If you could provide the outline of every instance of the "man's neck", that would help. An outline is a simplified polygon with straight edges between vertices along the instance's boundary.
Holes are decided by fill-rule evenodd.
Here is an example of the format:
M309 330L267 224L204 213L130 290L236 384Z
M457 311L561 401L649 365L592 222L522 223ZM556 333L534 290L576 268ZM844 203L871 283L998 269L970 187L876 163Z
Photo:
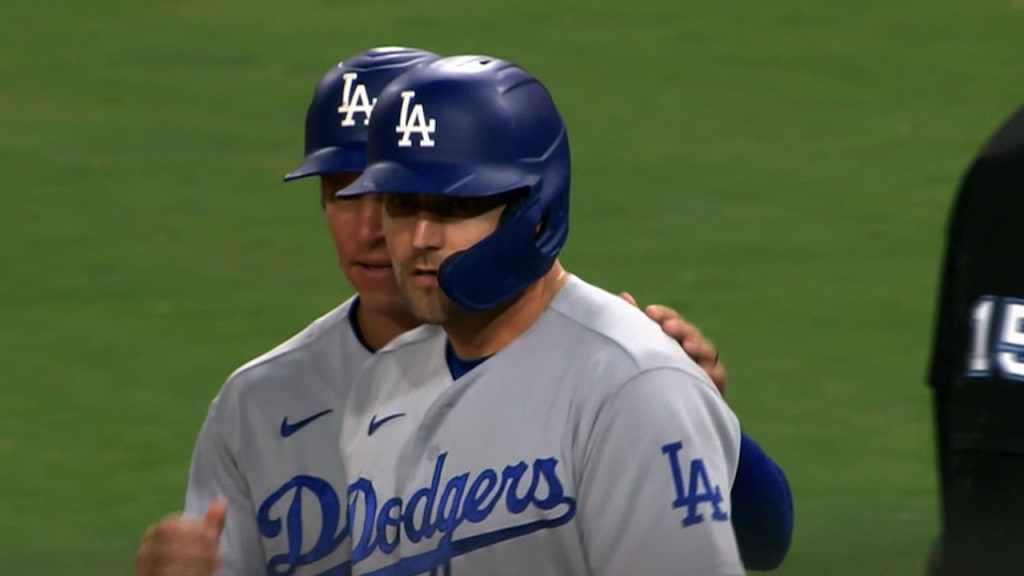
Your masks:
M421 324L411 314L395 311L392 315L373 311L362 305L356 310L356 321L365 345L375 352L386 346L389 342L401 334L417 327Z
M444 325L445 330L455 353L458 357L467 360L485 357L495 354L512 342L532 326L567 282L569 275L557 260L552 268L546 275L526 289L523 293L509 303L491 311L472 314Z

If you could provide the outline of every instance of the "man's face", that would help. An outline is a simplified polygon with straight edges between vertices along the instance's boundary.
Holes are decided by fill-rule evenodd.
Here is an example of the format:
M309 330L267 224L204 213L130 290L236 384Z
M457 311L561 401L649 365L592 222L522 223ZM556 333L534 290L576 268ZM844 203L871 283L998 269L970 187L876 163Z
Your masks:
M500 197L466 198L419 194L384 194L383 232L392 260L399 290L410 312L420 321L432 324L444 324L469 314L448 298L438 285L438 271L444 260L453 254L471 247L495 231L507 201Z
M360 295L361 305L376 312L388 314L398 311L404 312L404 307L395 280L395 276L385 242L381 223L382 215L382 195L363 195L351 197L335 198L335 192L351 184L361 173L355 172L320 175L321 199L329 229L337 252L339 265L348 280Z

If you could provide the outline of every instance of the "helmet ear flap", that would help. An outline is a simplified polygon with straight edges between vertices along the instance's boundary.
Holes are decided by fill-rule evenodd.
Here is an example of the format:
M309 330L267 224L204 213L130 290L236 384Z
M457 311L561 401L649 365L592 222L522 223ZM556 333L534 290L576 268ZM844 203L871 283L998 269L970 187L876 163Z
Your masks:
M551 217L550 212L545 212L538 223L535 233L536 237L538 238L543 235L546 230Z
M517 211L524 203L531 192L531 188L526 187L514 190L504 194L509 196L508 202L504 208L499 221L500 224L504 224L515 215Z
M513 196L505 207L502 213L499 221L499 225L504 225L514 217L519 209L525 204L529 196L533 191L529 188L523 188L512 192ZM541 216L535 228L535 237L539 238L545 231L551 218L551 211L545 211Z

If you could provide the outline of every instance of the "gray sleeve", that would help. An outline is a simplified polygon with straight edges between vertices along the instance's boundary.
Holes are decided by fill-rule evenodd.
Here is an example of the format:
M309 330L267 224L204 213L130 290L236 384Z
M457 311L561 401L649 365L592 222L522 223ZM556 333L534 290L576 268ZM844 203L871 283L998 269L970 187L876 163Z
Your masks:
M228 510L225 528L221 538L221 547L224 558L222 576L246 576L265 573L264 555L255 513L246 481L238 467L234 452L231 448L227 439L231 429L231 419L219 396L212 404L197 440L190 468L184 511L186 516L202 518L210 504L219 497L227 498Z
M616 576L631 574L701 576L740 575L744 573L730 519L730 488L737 464L740 432L737 419L717 393L706 383L678 369L649 370L636 376L596 407L592 428L583 450L578 504L586 552L591 575Z

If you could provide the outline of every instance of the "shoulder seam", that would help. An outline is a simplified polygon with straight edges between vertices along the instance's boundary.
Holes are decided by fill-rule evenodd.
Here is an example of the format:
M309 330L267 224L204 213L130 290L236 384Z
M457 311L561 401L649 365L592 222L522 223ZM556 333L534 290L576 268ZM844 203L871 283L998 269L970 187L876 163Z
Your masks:
M579 321L579 320L563 311L559 306L551 306L550 309L557 313L561 317L571 322L575 325L598 337L607 342L612 344L615 348L623 353L630 361L633 368L639 368L640 364L636 357L621 343L617 340Z
M298 352L302 347L296 346L285 348L285 345L312 328L322 321L325 317L336 311L342 306L347 306L350 302L346 302L322 315L269 350L239 366L226 378L227 383L246 373L269 362ZM313 343L324 337L325 332L321 331L312 335L305 343ZM347 319L348 308L344 312Z

